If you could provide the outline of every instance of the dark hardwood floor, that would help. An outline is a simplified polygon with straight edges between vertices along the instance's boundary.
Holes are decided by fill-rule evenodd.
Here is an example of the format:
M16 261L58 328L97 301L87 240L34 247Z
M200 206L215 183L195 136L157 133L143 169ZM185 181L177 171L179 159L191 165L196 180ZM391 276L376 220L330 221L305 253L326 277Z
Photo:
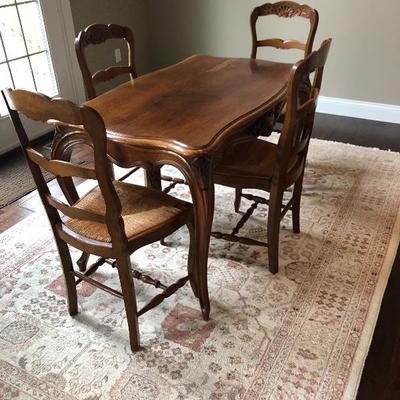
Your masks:
M361 146L374 147L385 150L390 150L400 152L400 125L375 121L322 114L317 113L313 133L313 137L329 140L353 144Z
M400 251L398 251L385 293L375 332L362 377L357 400L400 400ZM400 125L320 114L317 114L313 136L317 138L337 141L370 147L375 147L400 152ZM2 232L42 207L37 194L33 192L16 201L15 203L0 210L0 232ZM0 160L0 168L4 168L7 163L6 158Z
M358 393L357 400L400 400L400 252L398 248L396 257L385 293L375 331L363 373ZM400 125L320 114L316 117L313 137L342 142L400 152Z

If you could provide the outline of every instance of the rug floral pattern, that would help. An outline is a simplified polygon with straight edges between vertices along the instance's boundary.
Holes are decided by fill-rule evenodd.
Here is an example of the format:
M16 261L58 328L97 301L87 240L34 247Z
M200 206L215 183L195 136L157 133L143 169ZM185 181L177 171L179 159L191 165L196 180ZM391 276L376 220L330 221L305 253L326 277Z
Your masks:
M209 267L209 288L212 304L211 321L202 322L198 304L188 285L157 308L139 318L143 350L135 354L130 351L122 301L84 284L79 289L80 314L72 319L68 314L60 265L46 218L41 214L30 217L0 236L0 399L112 400L151 399L268 399L295 400L352 398L363 363L354 361L358 351L365 356L369 346L361 346L360 339L367 328L367 315L371 305L378 302L383 290L375 291L377 284L387 279L388 271L382 269L398 212L400 199L400 154L312 140L306 172L301 215L301 235L292 234L290 216L284 218L281 231L280 272L274 276L267 271L267 254L265 249L211 240ZM135 253L132 259L138 269L166 282L170 282L185 274L188 245L188 231L182 229L167 239L167 247L156 243ZM239 217L233 212L233 191L217 186L214 229L228 231ZM245 229L247 235L260 240L266 240L266 208L260 207ZM112 268L105 267L97 272L97 279L118 289L118 280ZM137 282L138 302L142 304L156 291ZM174 193L188 200L187 188L178 185Z

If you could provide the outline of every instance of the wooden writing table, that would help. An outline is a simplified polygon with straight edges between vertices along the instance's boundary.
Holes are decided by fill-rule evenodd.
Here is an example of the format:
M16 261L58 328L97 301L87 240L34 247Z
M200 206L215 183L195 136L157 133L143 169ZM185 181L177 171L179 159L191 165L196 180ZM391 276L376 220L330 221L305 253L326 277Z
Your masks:
M194 206L197 255L195 276L204 319L208 320L210 311L207 283L207 261L214 205L213 161L231 141L236 139L248 128L257 123L266 115L284 102L286 95L286 88L291 65L251 59L224 58L196 55L170 67L139 77L85 103L100 113L104 120L107 131L108 153L115 163L123 167L143 166L147 168L149 184L159 182L159 167L166 164L173 165L182 172L190 188Z

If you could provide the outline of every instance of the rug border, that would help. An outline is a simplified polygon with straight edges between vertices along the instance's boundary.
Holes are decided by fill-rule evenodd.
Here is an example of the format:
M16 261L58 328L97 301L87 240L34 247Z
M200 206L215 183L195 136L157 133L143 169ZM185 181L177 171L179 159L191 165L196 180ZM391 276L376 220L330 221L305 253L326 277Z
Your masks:
M369 308L364 328L362 332L348 379L348 383L343 394L343 400L356 400L366 360L368 355L378 319L384 295L398 250L400 247L400 207L397 214L391 237L382 266L379 279L375 287L374 293L371 299Z

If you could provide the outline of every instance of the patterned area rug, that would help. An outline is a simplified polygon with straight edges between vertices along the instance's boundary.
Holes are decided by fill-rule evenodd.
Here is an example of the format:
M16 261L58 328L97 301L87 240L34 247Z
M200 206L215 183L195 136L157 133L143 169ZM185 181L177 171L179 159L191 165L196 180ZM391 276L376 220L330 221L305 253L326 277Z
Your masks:
M60 266L45 215L30 217L0 236L0 399L11 399L103 400L161 399L294 399L354 399L399 238L400 154L313 140L306 172L302 208L302 234L292 234L289 216L284 221L281 231L280 272L273 277L267 270L267 255L265 249L212 240L209 264L209 281L212 309L210 322L202 322L197 302L188 285L157 308L139 319L143 350L135 354L130 353L123 302L84 284L79 291L80 313L75 319L68 316ZM136 253L132 258L139 270L149 272L167 283L185 274L188 246L186 229L182 229L168 239L168 245L153 244ZM226 232L239 217L233 213L233 190L217 187L214 227ZM247 234L261 240L266 240L266 208L259 208L247 229ZM97 273L97 278L118 288L118 281L113 270L105 268ZM139 303L143 304L150 294L139 282L137 286ZM180 185L174 193L188 199L186 188Z

